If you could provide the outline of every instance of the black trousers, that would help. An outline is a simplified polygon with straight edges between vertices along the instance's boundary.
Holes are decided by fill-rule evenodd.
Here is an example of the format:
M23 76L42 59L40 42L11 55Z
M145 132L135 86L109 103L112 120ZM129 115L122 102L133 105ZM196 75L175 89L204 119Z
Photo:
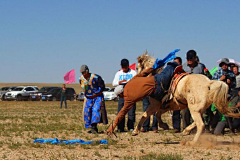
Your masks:
M236 129L240 131L240 119L238 118L234 118L233 121L233 129Z
M135 115L136 108L136 104L134 104L134 106L130 109L128 113L128 117L127 126L128 130L133 129L134 129L135 120L136 114ZM118 125L118 130L123 131L124 131L125 125L125 118L123 118ZM118 105L118 114L119 112L123 107L124 105L124 100L123 98L119 98Z
M180 132L181 128L181 117L180 110L175 110L177 111L173 111L172 119L173 127L174 129L178 129Z
M184 129L191 124L190 118L191 120L191 115L189 110L190 109L186 108L182 110L181 117L182 115L183 129Z
M155 112L153 115L153 120L152 127L150 127L150 118L149 116L143 124L144 131L145 130L147 131L152 130L157 130L158 128L158 123ZM150 104L148 95L147 97L144 97L143 100L143 111L145 112L148 108Z
M65 103L65 108L67 108L67 105L66 96L61 96L61 101L60 108L62 108L63 100Z

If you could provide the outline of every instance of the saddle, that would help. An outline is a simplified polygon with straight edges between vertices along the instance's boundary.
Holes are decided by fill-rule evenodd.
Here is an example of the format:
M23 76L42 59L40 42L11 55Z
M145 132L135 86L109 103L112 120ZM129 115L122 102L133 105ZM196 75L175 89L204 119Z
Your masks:
M189 74L190 73L184 73L186 72L182 73L178 73L174 75L172 81L171 82L170 89L172 94L175 93L176 87L181 79L185 76Z
M162 102L164 110L165 108L166 110L169 106L167 105L173 97L174 92L175 94L176 86L177 86L179 81L185 76L189 74L190 73L186 73L183 69L182 66L183 65L176 67L173 74L173 78L172 78L168 91L167 89L167 94L163 97Z

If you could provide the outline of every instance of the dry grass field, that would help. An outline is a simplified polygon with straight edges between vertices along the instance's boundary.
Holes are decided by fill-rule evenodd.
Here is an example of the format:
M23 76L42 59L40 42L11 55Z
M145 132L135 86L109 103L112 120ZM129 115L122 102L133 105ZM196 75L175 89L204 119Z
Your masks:
M215 136L211 134L203 134L197 146L187 146L181 145L181 141L189 140L193 139L193 135L183 136L179 133L175 133L171 130L165 131L159 129L159 133L148 132L139 134L138 136L133 137L130 132L121 133L117 133L118 138L108 138L104 132L107 126L101 124L99 127L100 134L88 134L86 129L83 128L82 111L82 101L68 101L68 109L59 109L60 102L25 101L21 102L15 101L0 101L0 159L87 159L198 159L220 159L225 160L235 159L240 159L240 134L232 135L228 132L223 136ZM70 145L60 144L56 145L48 144L36 144L32 142L36 139L52 139L54 138L70 140L73 139L81 139L86 141L108 139L108 144ZM117 102L107 101L106 106L110 123L115 118L117 111ZM142 113L142 102L137 102L136 120L138 121ZM171 126L171 117L170 113L166 113L162 118Z

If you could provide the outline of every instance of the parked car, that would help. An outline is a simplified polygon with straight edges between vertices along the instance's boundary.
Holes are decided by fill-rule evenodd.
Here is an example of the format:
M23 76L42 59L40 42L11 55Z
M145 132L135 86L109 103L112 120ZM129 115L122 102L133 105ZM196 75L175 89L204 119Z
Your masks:
M76 100L81 101L83 101L85 97L84 92L79 93L76 97Z
M104 91L103 90L104 99L107 100L111 101L112 100L117 101L118 100L118 96L114 93L114 88L112 88L106 87Z
M104 91L110 91L112 88L109 87L105 87Z
M54 88L52 89L47 92L42 94L42 101L59 101L61 97L61 92L62 88ZM74 100L76 95L75 94L75 90L72 88L66 88L66 92L67 98L65 99L72 101Z
M47 92L54 88L59 88L61 87L51 86L47 86L40 88L40 90L36 92L30 94L30 96L29 100L33 101L37 101L41 100L42 94Z
M12 91L8 92L5 93L5 99L8 100L18 100L16 101L28 100L30 96L30 93L33 93L38 91L39 89L38 90L37 86L19 86L15 88Z
M7 87L2 87L0 90L0 98L3 102L5 99L5 93L12 91L15 87L16 89L16 86L9 86Z

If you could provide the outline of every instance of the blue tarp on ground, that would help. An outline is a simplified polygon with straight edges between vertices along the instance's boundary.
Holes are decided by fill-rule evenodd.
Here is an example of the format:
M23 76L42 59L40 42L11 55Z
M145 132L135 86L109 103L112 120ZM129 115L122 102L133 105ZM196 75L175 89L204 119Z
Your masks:
M34 143L44 143L59 144L88 144L95 143L106 144L108 143L107 140L91 141L85 141L80 139L66 140L59 140L56 138L54 139L36 139L35 138Z

